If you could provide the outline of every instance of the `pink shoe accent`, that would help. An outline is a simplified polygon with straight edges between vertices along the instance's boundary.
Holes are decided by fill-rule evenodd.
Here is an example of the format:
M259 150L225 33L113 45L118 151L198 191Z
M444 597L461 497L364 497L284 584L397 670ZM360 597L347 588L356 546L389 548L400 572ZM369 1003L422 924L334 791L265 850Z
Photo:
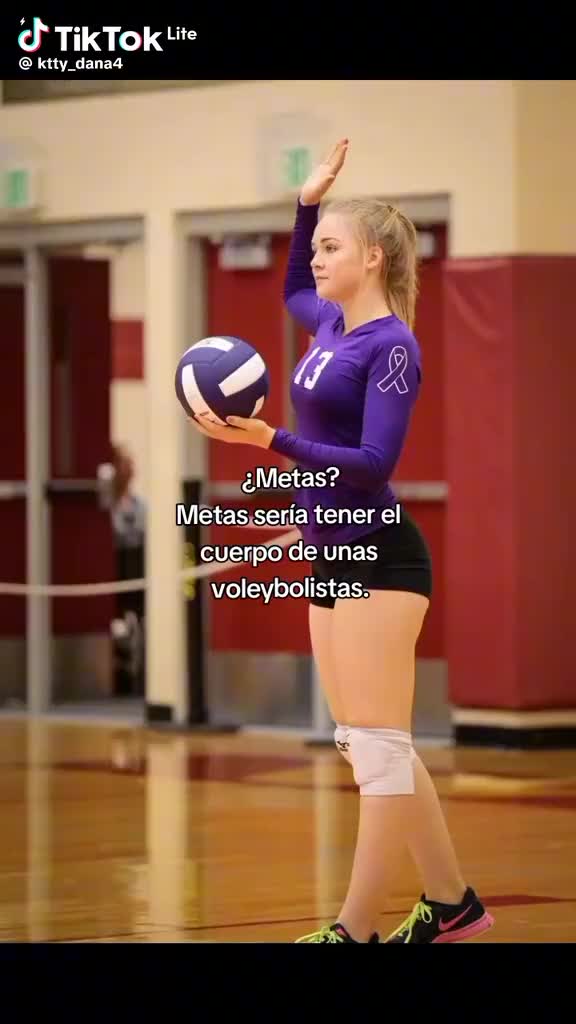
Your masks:
M440 918L439 925L439 931L442 933L447 931L453 928L456 924L459 921L465 916L467 915L472 908L472 903L461 913L447 922L445 922Z
M460 941L471 938L487 930L493 926L494 922L494 918L486 911L482 918L470 925L445 932L432 941L435 943L442 943Z

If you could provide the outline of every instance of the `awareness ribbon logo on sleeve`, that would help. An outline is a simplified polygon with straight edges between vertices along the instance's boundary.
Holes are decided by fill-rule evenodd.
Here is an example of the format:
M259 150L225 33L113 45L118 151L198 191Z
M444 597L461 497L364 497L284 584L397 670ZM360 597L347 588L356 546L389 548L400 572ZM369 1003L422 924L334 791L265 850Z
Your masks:
M403 376L408 364L408 357L406 349L402 346L396 344L390 353L389 360L389 372L376 386L384 393L392 387L395 387L398 393L405 394L408 390L408 386Z

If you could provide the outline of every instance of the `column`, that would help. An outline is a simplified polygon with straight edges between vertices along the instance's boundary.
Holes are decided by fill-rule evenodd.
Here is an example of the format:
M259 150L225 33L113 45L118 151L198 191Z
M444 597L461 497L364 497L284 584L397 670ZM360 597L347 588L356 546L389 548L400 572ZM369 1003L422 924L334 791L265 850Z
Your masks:
M26 476L27 482L26 529L27 581L29 586L46 585L49 581L50 551L50 514L45 489L49 476L50 403L49 354L46 257L36 246L25 250L25 300ZM48 711L51 700L51 679L52 659L50 598L32 594L27 596L26 660L27 664L27 710L35 715Z
M146 654L147 662L146 707L148 720L185 724L188 713L188 688L185 656L184 601L183 587L179 575L183 567L183 536L176 524L175 507L181 501L182 431L182 411L175 394L174 377L178 361L184 349L184 243L177 229L175 218L170 211L152 211L147 217L145 247L146 251L146 314L144 343L148 430L148 491L149 497L146 542L146 560L148 583L146 613Z

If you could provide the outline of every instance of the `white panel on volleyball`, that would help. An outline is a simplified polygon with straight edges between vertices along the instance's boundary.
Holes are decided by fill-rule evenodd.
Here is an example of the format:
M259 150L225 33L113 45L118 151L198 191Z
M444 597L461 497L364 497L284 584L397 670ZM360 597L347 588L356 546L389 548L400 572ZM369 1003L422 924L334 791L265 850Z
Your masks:
M198 416L203 415L214 422L225 425L221 419L216 414L208 405L201 394L195 375L193 365L187 364L182 368L181 377L181 384L187 401L194 414Z
M228 397L241 391L250 386L260 379L264 374L266 370L265 364L262 358L259 354L255 354L221 381L219 387L223 395Z

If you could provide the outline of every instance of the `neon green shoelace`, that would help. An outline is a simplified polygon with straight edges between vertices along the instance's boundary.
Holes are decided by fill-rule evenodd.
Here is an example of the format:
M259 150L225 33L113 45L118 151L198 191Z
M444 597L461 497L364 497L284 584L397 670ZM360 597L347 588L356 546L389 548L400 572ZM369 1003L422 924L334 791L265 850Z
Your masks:
M432 920L432 910L425 902L418 902L414 907L413 911L397 929L391 933L390 938L400 934L406 930L407 934L405 941L407 943L410 941L413 929L419 919L429 924Z
M344 942L344 938L329 926L325 926L318 931L317 931L304 936L296 940L296 943L307 942L319 942L340 943Z

